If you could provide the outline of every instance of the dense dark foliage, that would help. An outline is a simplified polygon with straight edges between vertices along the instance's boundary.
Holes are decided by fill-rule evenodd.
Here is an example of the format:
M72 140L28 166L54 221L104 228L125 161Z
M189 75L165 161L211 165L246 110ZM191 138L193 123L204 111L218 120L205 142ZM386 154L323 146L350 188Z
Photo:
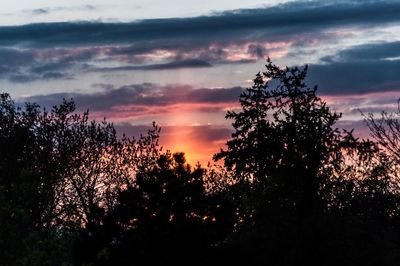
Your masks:
M272 265L395 265L400 247L398 243L398 214L400 200L398 186L398 160L394 159L389 145L395 146L399 133L385 114L379 122L369 115L367 122L376 141L358 140L349 132L334 128L341 115L331 111L323 100L316 96L317 87L309 88L304 82L308 67L300 68L294 67L281 69L268 60L265 72L257 74L252 87L247 89L240 97L241 110L228 112L226 117L233 120L234 133L227 143L227 149L215 155L215 159L223 159L226 167L237 180L236 186L231 193L239 209L240 222L231 242L245 252L238 257L245 258L245 263L256 265L268 263ZM393 126L382 127L385 123Z
M330 110L324 101L316 96L317 88L308 87L304 82L308 68L279 68L268 60L265 71L256 75L253 86L245 90L240 97L241 110L227 112L227 118L233 120L234 132L225 149L215 155L215 160L223 160L223 166L205 169L200 166L192 167L186 163L183 153L163 152L158 143L160 129L156 125L146 134L138 138L118 137L112 123L89 121L89 113L77 114L73 101L65 101L49 111L29 103L19 108L6 93L0 96L0 265L294 265L397 265L400 258L400 215L399 150L400 130L399 113L390 114L384 113L378 120L371 113L364 116L373 140L358 140L350 132L338 130L335 126L341 115Z

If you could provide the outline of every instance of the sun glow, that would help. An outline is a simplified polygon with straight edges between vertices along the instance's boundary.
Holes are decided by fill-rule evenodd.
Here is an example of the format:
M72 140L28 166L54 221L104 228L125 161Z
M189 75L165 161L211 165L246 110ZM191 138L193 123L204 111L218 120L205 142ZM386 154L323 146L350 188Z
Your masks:
M211 160L212 153L210 153L210 145L212 148L213 145L209 143L204 143L203 141L196 138L193 133L193 128L197 126L174 126L169 129L168 132L161 135L161 145L172 152L184 152L187 162L193 166L199 163L204 166Z

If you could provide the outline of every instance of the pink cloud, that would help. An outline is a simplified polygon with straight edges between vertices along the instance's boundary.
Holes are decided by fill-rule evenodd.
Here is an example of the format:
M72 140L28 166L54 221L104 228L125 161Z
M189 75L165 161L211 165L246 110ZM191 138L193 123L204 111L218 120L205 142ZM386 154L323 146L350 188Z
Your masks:
M398 107L398 103L397 102L400 96L400 92L396 91L385 91L381 92L377 92L362 94L338 95L328 95L321 96L327 103L332 108L337 111L343 113L343 116L353 120L357 120L361 119L361 112L366 113L372 112L373 113L379 113L382 111L396 111Z

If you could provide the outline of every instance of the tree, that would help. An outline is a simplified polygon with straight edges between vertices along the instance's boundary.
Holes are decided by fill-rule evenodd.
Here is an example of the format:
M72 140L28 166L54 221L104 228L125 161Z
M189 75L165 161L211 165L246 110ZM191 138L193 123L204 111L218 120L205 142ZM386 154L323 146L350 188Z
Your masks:
M53 148L50 139L46 137L48 132L41 125L41 117L37 104L26 104L24 109L17 107L8 94L0 94L0 196L1 200L0 207L0 262L7 264L34 264L40 261L56 264L70 260L68 251L62 247L68 247L55 231L51 229L56 207L57 189L62 177L55 174L60 162L48 155Z
M370 131L372 137L385 151L388 154L394 159L400 162L400 119L399 121L400 113L400 99L398 103L398 108L396 112L389 113L384 111L381 112L381 117L377 119L373 113L363 114L366 123Z
M149 131L147 136L141 136L138 140L125 137L119 139L112 124L105 121L98 123L94 121L89 121L89 113L74 114L75 106L72 102L65 102L62 106L54 108L53 112L45 122L55 129L54 140L58 151L56 155L65 165L61 166L59 173L62 177L62 187L57 204L61 222L65 224L69 222L73 225L78 227L99 223L107 211L112 209L116 201L118 193L134 179L135 173L141 168L146 167L147 162L154 160L158 153L158 136L159 130L156 125Z
M334 127L340 116L329 109L324 101L316 96L316 87L310 88L305 83L307 68L289 67L282 69L274 65L268 60L265 72L257 74L252 87L244 90L240 97L241 108L237 111L229 111L225 117L233 120L234 131L226 149L215 155L215 160L224 159L224 164L235 180L231 195L238 203L240 212L238 228L231 237L231 242L236 249L241 251L235 260L248 265L262 265L267 261L273 265L350 265L359 264L374 265L378 264L395 265L396 253L400 248L397 242L399 209L398 179L393 179L399 170L393 158L399 159L400 123L385 113L382 120L377 121L368 116L367 121L378 144L368 140L360 140L354 137L351 131L340 131Z
M219 195L206 193L204 182L206 170L197 165L193 170L186 162L183 153L172 154L168 152L159 156L156 163L152 167L138 173L133 184L119 194L117 205L104 221L103 229L99 228L99 239L103 239L103 243L94 254L94 258L101 249L110 252L114 262L119 260L122 264L133 262L140 265L148 264L155 265L163 265L168 262L175 263L188 263L197 265L205 254L212 254L212 245L224 240L232 230L234 222L234 211L230 202Z
M372 168L368 174L364 175L364 179L367 179L367 184L374 184L367 191L375 193L373 203L376 207L373 213L384 213L386 217L395 218L400 215L399 209L400 203L400 175L399 177L400 168L400 101L398 101L397 111L389 113L383 110L377 119L373 113L366 114L362 113L365 122L370 132L375 148L375 153L365 152L363 156L368 157L374 154L373 158L370 159L370 163L366 166L361 167L364 171Z
M82 114L76 113L74 102L65 100L61 105L53 107L50 112L34 104L28 103L23 107L19 107L13 102L8 94L0 94L0 208L0 260L8 264L15 264L17 260L33 263L38 256L43 258L48 250L48 255L57 253L55 247L64 248L59 244L66 237L77 232L90 235L95 228L113 207L117 200L118 194L130 184L139 170L144 170L154 164L159 153L158 140L159 128L155 125L148 133L137 139L125 137L119 139L112 124L105 121L100 122L90 121L88 111ZM51 264L60 264L61 255L52 255L47 259L54 260ZM36 241L42 245L32 243Z
M303 68L294 67L282 69L276 66L268 59L265 72L257 74L252 87L246 89L240 96L241 111L228 111L226 118L234 120L233 125L235 131L232 135L232 139L227 142L227 148L214 156L215 160L224 159L224 163L227 168L234 171L236 176L255 187L261 185L263 191L280 199L279 206L288 208L303 209L316 207L319 203L319 189L321 184L327 177L322 175L322 168L339 144L340 140L340 132L333 127L341 115L332 112L327 106L325 102L316 96L317 87L309 88L304 82L307 72L307 65Z

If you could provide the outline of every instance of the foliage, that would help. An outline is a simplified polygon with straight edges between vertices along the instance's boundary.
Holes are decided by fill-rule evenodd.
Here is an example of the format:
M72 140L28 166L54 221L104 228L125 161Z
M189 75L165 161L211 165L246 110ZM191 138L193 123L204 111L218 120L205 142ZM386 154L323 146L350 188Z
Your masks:
M95 259L102 252L107 251L110 255L109 259L114 263L127 264L132 260L139 264L162 265L169 263L181 263L194 257L200 259L203 253L209 253L212 245L224 240L231 231L234 223L234 218L231 204L216 194L207 194L204 185L205 170L198 166L193 169L186 163L182 153L172 154L167 152L159 157L156 163L149 169L137 175L135 182L119 195L117 204L113 211L104 219L104 226L98 228L98 235L89 236L84 239L83 246L87 246L86 240L92 245L102 239L103 243L92 255Z
M398 179L393 179L398 168L396 162L373 141L356 139L351 132L338 130L335 126L341 115L331 111L324 101L316 96L317 87L310 88L304 82L307 72L307 66L303 68L293 67L279 68L268 59L265 72L257 74L252 87L246 89L240 96L241 109L227 112L226 118L233 119L234 132L231 139L227 141L227 148L214 156L215 160L224 159L224 164L237 181L230 192L240 211L239 218L241 225L232 236L232 243L244 251L242 255L245 264L258 265L264 263L267 257L272 265L316 264L333 265L349 265L352 256L359 256L350 265L365 263L383 263L388 253L380 247L385 247L391 250L400 250L396 240L390 236L399 234L394 228L398 221L399 200ZM395 123L386 119L388 126L385 131L381 128L372 133L381 137L378 143L391 145L397 148L395 133L387 134L387 128L395 127ZM361 246L376 252L364 256ZM369 241L370 246L366 247L362 241ZM323 260L327 256L331 256L329 262ZM376 122L366 121L372 124L376 127ZM353 253L347 252L350 246ZM336 251L336 255L328 254ZM389 265L393 265L391 259Z
M154 124L148 133L137 138L118 137L112 124L104 120L100 122L90 121L88 112L80 113L76 111L74 101L65 101L49 111L29 102L23 108L14 103L8 94L0 94L0 265L187 265L221 264L242 265L398 265L400 250L399 240L400 198L399 191L400 132L399 111L395 113L383 113L378 120L371 114L363 115L372 134L373 140L358 140L351 132L338 130L335 125L341 115L333 112L317 94L317 88L305 85L307 68L290 67L280 68L268 60L265 72L257 74L252 87L246 89L240 96L241 109L228 112L226 117L233 120L234 132L225 149L214 156L216 160L224 159L224 165L204 168L187 164L183 153L163 152L158 144L160 129Z
M158 156L158 136L159 130L155 125L147 136L142 136L137 140L125 137L118 139L113 125L105 121L99 123L89 120L88 112L81 114L75 113L75 104L71 101L65 101L59 106L54 106L50 113L46 110L40 111L39 106L27 103L24 108L16 106L7 93L0 96L0 195L3 200L0 214L2 229L0 238L15 241L15 245L5 242L1 243L4 256L1 261L15 260L30 251L21 249L23 242L33 238L31 232L37 237L43 235L42 231L51 231L65 228L76 230L101 222L101 217L111 209L116 201L118 194L139 169L143 169Z
M260 210L266 206L267 202L275 201L271 207L302 210L312 208L320 208L319 190L321 185L329 178L322 169L327 164L332 153L336 151L341 144L342 139L339 130L333 128L340 115L330 111L325 102L316 96L317 87L311 88L304 83L307 71L307 66L301 69L297 67L281 69L268 60L265 72L257 74L252 87L246 89L241 95L239 100L241 105L240 111L228 111L226 118L234 120L233 125L235 131L227 144L227 149L215 155L215 159L223 159L226 167L233 170L238 178L254 188L256 192L254 203L263 205L251 207L252 212L256 207Z

